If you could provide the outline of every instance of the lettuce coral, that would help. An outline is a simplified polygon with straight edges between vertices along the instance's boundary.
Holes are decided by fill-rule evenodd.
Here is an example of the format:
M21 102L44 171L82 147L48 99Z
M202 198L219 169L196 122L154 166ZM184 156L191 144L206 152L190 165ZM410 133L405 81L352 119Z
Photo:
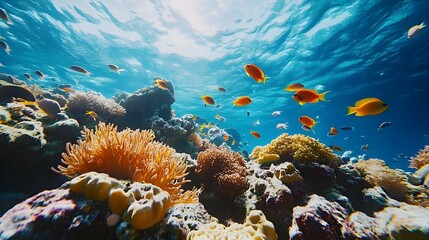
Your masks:
M199 153L197 159L197 167L196 172L199 176L203 184L206 189L212 189L220 195L225 196L234 197L243 193L247 189L246 170L245 161L241 155L237 153L221 147L212 147Z
M424 166L428 164L429 164L429 145L426 145L423 150L422 148L417 155L415 157L411 158L409 167L411 168L415 168L419 169Z
M336 167L341 164L340 158L334 154L330 148L319 142L316 139L300 134L291 135L283 134L271 141L271 143L265 146L256 146L250 156L251 159L256 159L261 163L265 162L266 156L275 156L275 154L279 156L282 161L290 161L294 160L300 162L315 162L328 165L334 167Z
M170 193L173 204L179 203L198 202L197 190L183 192L181 186L188 181L184 178L188 174L187 170L188 166L184 160L174 156L175 150L158 142L154 141L154 135L152 131L148 130L132 130L128 129L118 132L116 126L109 124L101 123L95 127L95 131L85 127L83 133L83 140L78 140L77 144L68 143L66 152L62 154L62 162L66 167L59 165L58 169L52 169L55 171L69 177L73 177L80 174L91 171L106 173L110 176L120 179L129 179L133 181L151 183Z

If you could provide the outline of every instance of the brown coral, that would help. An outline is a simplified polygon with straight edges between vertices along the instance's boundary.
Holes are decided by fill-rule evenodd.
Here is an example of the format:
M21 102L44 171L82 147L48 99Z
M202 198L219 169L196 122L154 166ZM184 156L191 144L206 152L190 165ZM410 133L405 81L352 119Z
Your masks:
M429 145L426 145L423 150L422 148L417 155L410 160L410 164L409 167L411 168L415 168L419 169L424 166L428 164L429 164Z
M198 154L197 163L198 165L196 171L206 189L211 189L220 195L225 196L234 197L243 193L247 189L246 170L245 161L241 155L225 148L217 147L212 147Z
M135 181L151 183L168 192L171 196L173 203L190 202L198 202L197 191L190 191L183 193L181 186L186 183L187 167L186 162L181 159L174 156L175 150L158 142L154 141L154 135L152 131L148 130L137 130L133 131L129 129L117 132L117 127L111 124L100 123L94 130L96 131L85 128L83 132L83 140L78 140L77 144L68 143L66 153L62 154L63 160L61 162L68 166L58 166L58 170L54 169L53 170L66 176L71 177L87 172L94 171L106 173L113 177L120 179L128 179Z
M315 139L301 134L287 135L289 134L283 134L271 141L271 143L265 146L259 146L255 147L250 157L252 159L263 159L265 155L271 154L275 154L279 155L282 161L289 161L294 160L300 162L315 162L328 165L334 167L336 167L341 164L341 160L334 154L330 148L319 142Z

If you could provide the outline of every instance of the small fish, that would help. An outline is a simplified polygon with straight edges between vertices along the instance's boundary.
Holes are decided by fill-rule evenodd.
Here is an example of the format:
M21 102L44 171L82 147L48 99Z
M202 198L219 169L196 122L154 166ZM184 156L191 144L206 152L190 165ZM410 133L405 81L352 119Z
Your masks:
M245 106L251 103L252 101L249 96L240 96L242 97L238 97L233 103L233 105L238 106Z
M335 145L330 145L329 148L336 151L341 151L344 149L340 147Z
M306 103L315 103L319 101L319 100L323 101L327 101L325 100L325 96L328 92L327 90L326 92L319 94L317 91L308 89L301 89L297 91L296 92L292 98L301 105L303 105Z
M361 150L367 151L368 150L368 146L370 145L366 144L361 146Z
M314 127L317 123L315 120L308 116L302 116L298 119L304 126L308 126L310 129Z
M249 146L249 145L248 141L246 141L242 143L244 144L242 145L248 146Z
M202 96L203 101L207 104L214 105L215 103L215 102L211 96ZM206 105L205 106L206 108Z
M267 78L262 70L254 64L248 64L244 66L244 69L247 75L251 77L258 83L262 82L265 83Z
M44 79L46 77L41 71L37 70L36 69L35 73L38 77L39 75L39 78Z
M218 108L220 107L220 104L219 104L215 107Z
M252 122L253 127L254 125L255 127L260 125L260 121L258 120L256 120L253 124Z
M60 88L62 91L70 93L75 93L76 92L73 88L69 87L64 87Z
M26 77L27 80L32 80L32 78L29 73L25 73L23 74L25 78Z
M126 70L124 69L120 69L117 65L111 64L109 64L108 67L112 70L116 72L116 73L120 75L121 72Z
M84 114L88 115L94 119L94 121L97 121L95 120L99 118L99 116L93 111L86 111L86 113Z
M279 116L280 115L282 111L274 111L274 113L273 111L271 115L274 116Z
M344 141L351 139L351 137L344 137L343 140L346 140Z
M314 134L315 132L311 127L304 125L302 125L301 128L306 131L312 131Z
M218 91L222 92L226 92L226 89L221 87L216 88L218 89Z
M223 134L223 138L225 142L229 140L229 135L225 134L224 136Z
M364 135L359 136L362 138L366 138L366 136Z
M204 107L208 107L207 106L204 102Z
M258 132L254 131L250 131L250 134L254 136L256 138L260 138L261 136Z
M413 26L414 27L409 28L408 33L407 32L408 39L409 39L416 36L417 35L418 35L425 26L424 22L421 23L421 24Z
M6 42L2 41L0 41L0 47L2 47L9 56L11 51L11 50L9 46Z
M347 115L355 114L356 116L360 116L377 115L383 113L388 107L388 105L381 100L377 98L366 98L360 100L356 102L354 107L347 107Z
M297 91L304 88L304 87L305 86L300 83L296 83L288 85L285 89L287 91Z
M327 135L328 136L334 136L338 134L338 130L336 128L332 127L331 126L330 131Z
M393 122L384 122L380 124L378 128L379 132L382 128L385 128L393 124L391 123Z
M155 82L156 86L164 90L169 90L168 87L168 85L166 81L162 79L157 79L153 82Z
M196 115L192 115L192 119L195 120L197 120L197 116Z
M236 140L234 138L231 143L231 146L234 146L236 144Z
M226 118L221 116L219 114L215 116L216 119L220 121L225 122L226 120Z
M339 129L344 130L353 130L354 132L354 127L347 126L343 126Z
M70 70L71 69L78 72L82 73L86 75L90 75L92 73L88 72L85 68L79 66L73 65L74 66L70 66Z
M276 125L276 129L287 129L288 127L288 123L279 123Z
M4 21L6 21L7 24L13 24L6 10L2 9L0 9L0 19Z
M248 117L249 115L250 117L250 112L249 111L246 113Z

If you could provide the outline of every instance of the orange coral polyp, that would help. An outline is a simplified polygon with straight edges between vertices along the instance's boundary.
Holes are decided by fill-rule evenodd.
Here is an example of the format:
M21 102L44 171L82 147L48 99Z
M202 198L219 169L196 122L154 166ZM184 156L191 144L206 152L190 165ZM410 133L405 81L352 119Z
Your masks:
M66 176L71 177L87 172L94 171L106 173L113 177L120 179L128 179L134 181L151 183L170 193L173 203L192 202L198 202L198 195L196 190L183 193L181 188L182 184L186 183L185 177L187 174L187 165L185 161L174 156L175 150L154 140L155 136L151 130L137 130L133 131L129 129L117 132L117 127L111 124L101 123L95 127L95 131L84 128L83 133L84 140L78 140L77 144L67 144L66 152L62 154L62 162L67 167L61 166L53 170Z

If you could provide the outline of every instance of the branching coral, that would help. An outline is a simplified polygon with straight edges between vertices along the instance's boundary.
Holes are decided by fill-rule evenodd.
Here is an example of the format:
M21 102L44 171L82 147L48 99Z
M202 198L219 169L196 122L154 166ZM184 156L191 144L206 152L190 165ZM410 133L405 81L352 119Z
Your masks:
M198 164L196 171L206 189L212 189L220 195L234 197L243 193L247 189L246 170L245 161L241 155L237 153L221 147L211 147L203 152L199 152L197 160Z
M63 160L61 162L68 166L58 166L58 170L53 170L59 173L71 177L90 171L94 171L106 173L113 177L120 179L128 179L135 181L151 183L166 191L170 194L173 203L190 202L198 202L197 191L188 191L184 193L181 187L186 182L187 168L186 162L181 159L174 156L175 150L158 142L154 141L154 135L152 131L144 130L137 130L133 131L128 129L117 133L117 127L111 124L100 123L93 131L85 127L83 133L83 140L78 140L77 144L73 145L68 142L66 153L62 154Z
M276 153L282 161L294 160L300 162L315 162L328 165L334 167L338 166L342 161L326 146L315 139L301 134L290 135L286 134L282 134L277 138L271 141L271 143L265 146L256 146L249 158L256 159L262 159L261 163L265 161L262 160L268 157L265 156L275 156Z
M86 115L86 111L94 111L102 121L113 122L117 122L118 119L125 116L126 112L124 108L114 101L114 100L106 98L93 92L76 92L70 96L67 106L66 112L81 123L86 123L95 121L90 116Z
M410 160L410 168L415 168L419 169L424 166L428 164L429 164L429 145L426 145L423 150L422 148L417 155Z

